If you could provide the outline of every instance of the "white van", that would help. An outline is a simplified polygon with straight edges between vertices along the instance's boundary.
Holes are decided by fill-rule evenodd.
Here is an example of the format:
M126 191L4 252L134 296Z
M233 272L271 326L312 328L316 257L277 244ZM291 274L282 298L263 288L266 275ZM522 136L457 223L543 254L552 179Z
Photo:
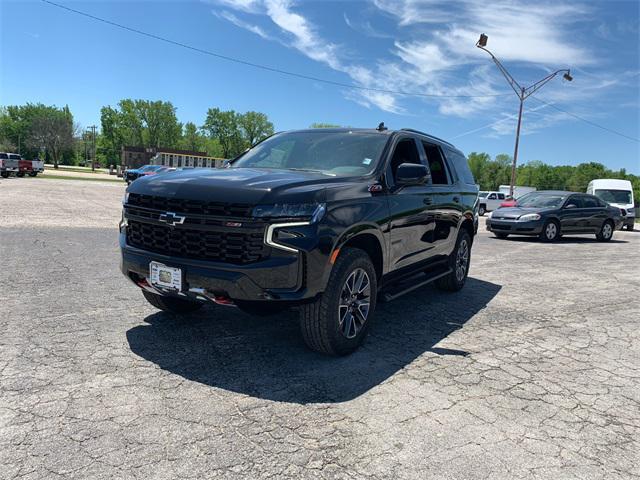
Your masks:
M615 179L595 179L589 183L586 193L595 195L613 206L620 208L621 212L624 216L624 225L629 230L633 230L635 221L634 198L631 182L627 180Z

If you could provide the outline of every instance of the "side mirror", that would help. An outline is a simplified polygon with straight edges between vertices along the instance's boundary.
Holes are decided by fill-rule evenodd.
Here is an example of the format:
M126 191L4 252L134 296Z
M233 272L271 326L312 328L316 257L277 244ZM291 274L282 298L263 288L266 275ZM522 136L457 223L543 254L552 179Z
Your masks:
M572 203L567 205L564 207L567 209L573 209L577 208L577 205Z
M398 166L395 177L396 184L400 186L424 184L430 176L427 167L419 164L404 163Z

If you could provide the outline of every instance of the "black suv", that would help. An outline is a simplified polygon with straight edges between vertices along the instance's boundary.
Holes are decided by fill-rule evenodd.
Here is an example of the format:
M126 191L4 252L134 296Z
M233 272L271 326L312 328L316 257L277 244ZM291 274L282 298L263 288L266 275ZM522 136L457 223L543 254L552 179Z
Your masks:
M390 131L381 126L376 129L316 129L278 133L259 143L221 169L197 169L138 179L127 188L120 231L121 269L128 278L141 288L145 297L154 307L176 313L193 312L207 302L235 306L250 313L270 314L295 305L300 311L302 335L310 348L329 354L347 354L356 349L365 336L377 301L388 301L434 280L444 290L457 291L463 287L468 273L471 247L477 227L478 190L464 155L449 143L415 130Z

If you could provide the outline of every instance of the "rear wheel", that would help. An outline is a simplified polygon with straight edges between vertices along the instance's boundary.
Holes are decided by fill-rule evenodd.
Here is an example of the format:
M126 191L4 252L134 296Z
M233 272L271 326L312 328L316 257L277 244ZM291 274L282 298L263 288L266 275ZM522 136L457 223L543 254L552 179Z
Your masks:
M31 172L30 171L29 176L34 177L35 177L37 176L37 172Z
M184 314L194 312L202 308L203 303L155 294L146 290L142 290L143 295L150 304L159 309L165 311L178 314Z
M553 242L558 240L560 236L560 227L558 223L554 220L547 220L544 225L540 234L540 239L545 242Z
M313 302L300 306L300 318L302 335L309 348L319 352L331 355L346 355L356 350L366 336L369 325L369 320L375 308L377 289L377 279L374 267L369 256L362 250L354 248L343 249L334 265L325 292Z
M453 292L458 291L464 286L467 277L470 264L471 244L471 239L469 235L465 230L461 230L458 235L456 247L449 257L449 267L452 271L446 276L436 280L436 284L440 289Z
M612 221L608 220L603 223L603 224L600 230L596 235L597 240L602 242L606 242L610 240L613 236L614 226Z
M0 176L4 177L2 178L7 178L9 177L9 173L7 172L2 172L1 174L0 172Z

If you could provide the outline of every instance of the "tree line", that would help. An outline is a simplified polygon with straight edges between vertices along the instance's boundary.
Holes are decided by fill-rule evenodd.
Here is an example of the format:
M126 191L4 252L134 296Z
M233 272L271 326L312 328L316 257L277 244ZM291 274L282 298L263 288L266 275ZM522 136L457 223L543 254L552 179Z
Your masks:
M209 108L201 125L191 122L182 123L178 121L175 108L170 102L158 101L123 99L115 106L105 106L101 108L99 133L95 137L75 123L68 107L48 106L40 103L0 107L0 151L19 152L26 158L42 157L57 167L58 163L67 165L82 164L88 159L104 166L119 164L122 146L130 146L180 149L202 152L214 157L231 158L274 132L273 124L264 113L252 111L241 113L231 110L225 111L218 108Z
M516 185L535 187L539 190L554 190L585 191L590 181L597 178L613 178L631 180L635 194L640 196L640 176L628 174L625 169L611 170L601 163L595 162L588 162L573 166L565 165L553 166L537 160L516 166ZM496 155L493 159L486 153L471 152L468 157L469 166L481 190L497 190L500 185L510 185L512 157L505 154Z
M103 106L100 112L100 128L95 140L96 163L105 166L119 164L121 148L126 145L144 147L162 147L204 152L213 157L232 158L274 132L273 124L264 113L252 111L241 113L231 110L224 111L218 108L209 108L201 124L190 122L182 123L178 121L172 102L124 99L115 106ZM94 137L76 123L69 108L28 103L24 105L0 107L0 151L19 152L26 158L42 157L52 164L80 164L93 155ZM532 161L518 166L516 184L545 189L584 191L593 178L618 178L631 180L636 192L640 192L640 177L628 174L622 169L614 172L599 162L582 163L576 166L553 166L540 161ZM472 152L468 157L469 165L481 190L496 190L498 186L510 183L511 157L501 153L492 159L487 153ZM313 123L310 128L338 127L330 123Z

